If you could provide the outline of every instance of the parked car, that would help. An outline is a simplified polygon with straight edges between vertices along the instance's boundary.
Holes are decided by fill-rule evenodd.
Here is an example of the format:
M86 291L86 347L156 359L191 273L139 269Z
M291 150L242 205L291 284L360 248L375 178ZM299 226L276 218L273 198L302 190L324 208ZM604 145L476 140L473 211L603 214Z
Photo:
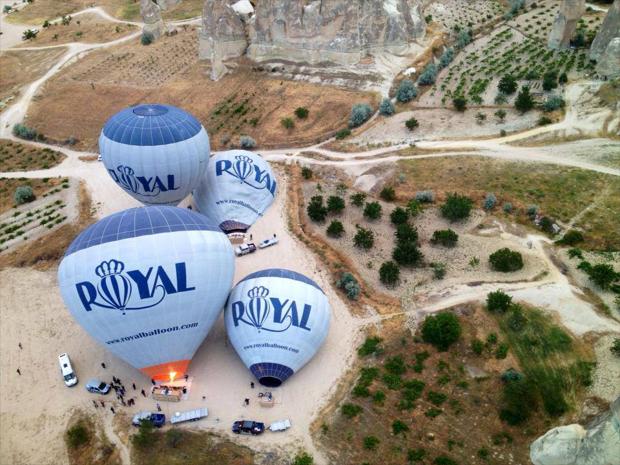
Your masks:
M165 415L161 413L150 412L146 411L140 411L133 417L132 422L133 426L139 427L142 421L150 421L154 426L158 428L162 427L165 423L166 419Z
M96 393L104 395L110 391L110 384L101 381L97 379L90 379L85 387L88 391L92 393Z
M248 243L246 244L242 244L238 246L235 250L235 254L238 256L242 256L251 253L255 252L257 249L254 243Z
M247 434L258 435L263 433L265 429L264 423L247 420L234 421L232 428L232 432L238 434Z
M78 379L72 367L69 357L66 353L63 353L58 356L60 366L61 374L64 380L65 386L72 387L78 383Z
M278 239L276 237L272 237L262 241L259 245L259 248L263 249L274 245L278 243Z

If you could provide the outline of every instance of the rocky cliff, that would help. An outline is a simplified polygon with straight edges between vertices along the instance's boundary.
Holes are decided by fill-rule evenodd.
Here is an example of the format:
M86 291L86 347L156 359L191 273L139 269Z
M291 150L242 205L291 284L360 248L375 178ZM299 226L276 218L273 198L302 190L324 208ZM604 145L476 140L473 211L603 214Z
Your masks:
M161 9L157 2L150 0L140 0L140 11L144 24L143 29L143 33L150 34L154 40L158 38L165 32L165 26L161 14Z
M212 60L218 58L222 60L243 55L247 47L246 31L244 23L239 16L233 9L228 1L224 0L206 0L204 4L202 20L202 26L199 37L199 58Z
M535 441L530 448L530 458L535 465L616 465L620 463L620 397L613 402L610 410L596 419L586 428L576 424L554 428Z
M600 63L601 58L605 53L611 41L615 38L620 37L620 0L615 0L611 7L609 9L601 26L597 35L592 43L590 51L590 58Z
M568 48L571 39L575 33L578 21L585 12L585 0L563 0L554 21L548 40L548 47L555 49Z

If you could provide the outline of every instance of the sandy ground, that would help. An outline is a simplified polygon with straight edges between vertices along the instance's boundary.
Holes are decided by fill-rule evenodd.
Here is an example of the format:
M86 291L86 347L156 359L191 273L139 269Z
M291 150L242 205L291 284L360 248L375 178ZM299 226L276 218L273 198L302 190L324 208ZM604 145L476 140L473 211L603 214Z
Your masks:
M598 367L605 367L605 369L597 369L594 374L593 383L589 390L592 395L599 397L612 403L620 394L620 358L611 353L610 349L616 336L615 336L606 336L602 337L596 342L594 346Z
M89 378L99 376L109 381L112 375L119 377L128 388L135 381L139 389L148 387L149 381L137 371L108 353L91 339L73 320L65 309L58 291L55 272L10 269L0 272L0 347L3 355L0 365L3 375L0 380L0 432L2 439L0 449L0 463L19 465L59 465L67 461L61 436L73 408L79 407L103 418L105 425L110 423L112 415L109 409L93 408L92 400L104 399L109 406L113 396L102 397L90 394L82 388ZM319 456L309 439L308 428L321 406L330 399L340 377L350 364L360 331L359 325L349 314L344 304L331 288L328 276L302 246L287 233L284 212L284 194L280 193L274 207L252 229L255 238L259 239L277 233L280 242L277 246L237 260L236 281L249 273L269 266L289 268L304 273L318 282L326 292L332 305L332 323L327 340L313 360L283 386L273 391L278 404L270 409L261 408L256 400L259 389L250 390L251 376L227 341L222 318L216 325L197 353L190 367L192 386L188 400L179 405L162 403L162 407L168 416L175 411L205 406L209 408L209 418L191 426L210 429L228 434L232 421L245 418L269 422L290 417L294 428L285 433L275 434L267 433L260 438L244 437L237 439L253 447L271 449L304 447ZM57 354L65 351L70 354L80 382L74 389L65 388L58 371ZM132 408L115 407L120 411L125 410L131 415L139 410L155 408L155 402L143 398L137 390L137 405ZM245 397L251 398L250 408L242 406ZM99 367L102 360L107 364L107 371ZM18 367L23 372L20 377L16 371Z

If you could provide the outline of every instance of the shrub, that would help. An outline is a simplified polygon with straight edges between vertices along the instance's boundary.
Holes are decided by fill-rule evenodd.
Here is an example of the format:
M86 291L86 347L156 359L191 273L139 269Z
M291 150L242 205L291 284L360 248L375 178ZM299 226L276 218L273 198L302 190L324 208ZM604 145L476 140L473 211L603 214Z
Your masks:
M415 130L419 125L419 123L417 119L413 117L408 119L405 122L405 126L411 131Z
M501 109L498 110L493 114L497 117L500 122L504 122L505 120L506 114L507 114L505 110Z
M399 390L402 386L402 380L400 376L395 374L389 373L387 373L382 376L382 380L388 388L388 389L393 390Z
M32 189L30 186L19 186L14 193L14 200L17 205L21 205L22 204L31 202L35 200L36 198Z
M379 108L379 113L384 116L390 116L394 114L395 112L395 108L393 104L389 98L384 98L381 102Z
M388 286L393 286L399 281L400 271L396 263L392 261L387 261L382 264L379 271L380 281L384 284Z
M489 261L493 270L503 272L513 272L523 268L523 260L521 255L519 252L513 251L508 248L502 248L493 253L489 257Z
M301 452L295 456L294 460L292 464L293 465L313 465L314 463L313 456L312 456L305 452Z
M446 48L442 54L439 59L439 67L441 68L445 68L450 63L451 63L454 57L454 49L452 48Z
M615 356L620 357L620 338L615 338L610 349L610 350Z
M396 196L394 188L391 186L385 186L380 192L380 198L386 201L390 201L390 202L395 200Z
M392 430L394 435L400 434L401 433L405 433L409 431L409 427L403 422L397 419L393 421L392 426Z
M242 135L239 139L239 145L244 149L251 149L256 147L256 141L251 137L246 135Z
M380 442L380 441L377 437L373 436L366 436L363 441L363 445L365 449L369 450L373 450L377 447Z
M466 110L467 106L467 100L464 96L460 95L456 95L458 96L453 97L452 102L453 105L456 110L460 112L464 112Z
M298 119L305 119L307 118L309 114L309 110L307 108L303 107L297 107L294 113Z
M441 245L447 247L453 247L457 244L458 238L458 234L450 229L444 230L435 230L431 239L431 243Z
M397 207L391 212L390 217L390 219L392 223L392 224L396 225L403 224L407 222L409 218L409 212L401 207Z
M495 358L498 359L505 359L507 355L509 348L507 344L503 343L499 344L495 352Z
M27 140L33 140L37 139L38 135L37 131L22 124L18 123L13 126L12 132L14 136Z
M343 224L339 221L337 220L333 220L329 225L326 231L327 235L331 237L341 237L344 231L344 229Z
M351 133L350 129L346 128L344 129L342 129L336 132L335 137L337 140L341 140L349 136Z
M437 66L431 62L426 66L421 74L418 79L418 84L423 85L430 85L434 83L436 79L438 72Z
M582 259L583 261L583 255L581 249L577 248L572 248L568 250L568 255L571 259L576 257Z
M375 220L381 217L382 212L382 208L380 204L376 201L374 202L366 203L363 213L364 217L371 220Z
M361 406L349 403L346 403L342 405L341 410L342 414L348 418L352 418L358 415L362 411L362 407Z
M307 213L311 220L315 222L323 222L326 217L328 212L327 208L323 205L323 196L317 195L312 197L308 205L307 209Z
M345 207L345 202L343 198L339 196L330 196L327 201L327 208L328 212L336 213L340 213Z
M133 435L131 439L133 444L137 447L142 449L146 449L152 446L157 441L157 437L154 431L154 427L150 420L142 420L140 423L139 429L137 434Z
M564 108L565 104L564 100L561 96L553 94L549 96L545 101L542 106L542 107L545 112L549 112Z
M502 373L501 378L502 381L505 382L518 381L523 379L524 378L523 374L522 374L511 368Z
M358 356L366 356L377 353L381 352L380 343L384 340L379 337L368 337L364 342L358 349Z
M141 36L141 43L143 46L147 46L151 44L154 40L154 35L149 32L143 32Z
M363 206L366 198L366 194L364 193L356 193L350 196L352 204L358 207L359 207Z
M486 305L488 311L498 313L505 313L509 308L512 303L512 297L505 293L501 290L497 290L487 294Z
M361 290L360 286L358 282L352 274L348 272L344 272L339 279L336 284L338 288L343 289L345 293L350 300L356 300L359 296Z
M481 340L477 339L473 339L470 346L473 352L478 355L481 355L485 347L484 343Z
M514 104L516 109L522 114L530 110L534 107L534 101L532 95L531 95L529 86L523 86L518 94Z
M36 38L37 35L39 31L35 29L27 29L23 31L22 36L22 40L28 40Z
M518 86L516 78L509 74L505 74L500 80L498 84L498 89L502 94L506 95L510 95L516 92Z
M368 120L372 115L372 109L369 104L361 103L353 105L349 122L349 127L352 128L360 126Z
M582 233L576 230L570 229L572 230L568 230L560 240L555 242L562 245L567 245L572 246L584 241L584 238Z
M551 124L553 122L549 117L545 116L541 116L537 122L538 126L543 126Z
M521 307L517 305L511 305L511 311L507 321L509 329L515 332L519 332L523 330L527 324L528 321Z
M612 283L620 279L620 273L615 272L614 268L608 264L598 264L591 267L587 273L591 281L592 281L603 290L606 290L610 288Z
M301 172L303 178L307 180L311 179L313 175L313 173L311 169L307 167L302 167Z
M87 444L90 440L90 434L87 428L82 421L80 421L74 425L67 430L65 437L67 445L71 449L76 449L83 445Z
M289 117L286 117L281 119L281 124L285 129L289 130L293 128L294 128L295 124L293 119Z
M513 207L512 203L508 202L505 202L502 207L504 212L508 214L509 214L513 211Z
M493 209L496 205L497 204L497 200L496 196L492 193L487 193L487 194L484 201L483 206L485 210L489 210Z
M172 448L176 448L181 441L183 437L183 432L177 428L173 428L165 432L165 437L167 445Z
M440 280L444 278L446 274L446 267L445 263L438 262L434 262L430 264L430 265L433 270L433 273L434 279Z
M391 357L387 359L385 364L385 368L389 373L397 375L401 375L405 373L407 368L402 356L398 355L397 356Z
M542 86L544 91L549 91L555 88L558 86L557 79L558 78L557 71L553 70L545 73L544 72Z
M397 239L398 243L416 243L418 239L418 233L416 228L407 223L402 223L404 224L397 225L395 235Z
M419 462L423 460L426 456L426 452L425 449L421 448L416 448L418 449L409 449L407 452L407 460L410 462Z
M436 314L427 316L422 325L422 337L424 341L433 345L440 351L446 351L452 344L458 340L461 334L461 327L457 317L453 313L447 312L440 312Z
M498 105L501 105L507 103L508 98L507 98L506 94L502 93L503 92L498 92L498 93L494 99L494 103Z
M461 30L458 34L457 36L456 43L456 47L460 49L464 48L467 45L471 42L471 36L470 32L465 30Z
M359 226L357 232L354 237L354 243L356 247L362 248L367 250L373 247L374 243L374 234L371 230L360 227Z
M422 254L414 242L398 243L393 251L392 258L399 264L405 266L414 266L420 263L423 258Z
M429 391L427 395L427 399L433 404L437 406L439 406L444 403L447 399L447 395L437 392L433 391Z
M415 200L420 203L430 203L434 202L434 200L435 196L433 191L417 191L415 195Z
M448 194L448 196L445 203L441 207L441 212L443 216L452 222L458 221L469 217L473 204L472 200L465 196L460 195L456 193Z
M415 217L416 216L417 216L421 209L421 206L419 201L415 199L411 199L407 204L407 209L411 216Z
M408 79L403 79L400 84L397 91L396 96L397 101L403 103L409 102L417 96L417 89L412 81Z

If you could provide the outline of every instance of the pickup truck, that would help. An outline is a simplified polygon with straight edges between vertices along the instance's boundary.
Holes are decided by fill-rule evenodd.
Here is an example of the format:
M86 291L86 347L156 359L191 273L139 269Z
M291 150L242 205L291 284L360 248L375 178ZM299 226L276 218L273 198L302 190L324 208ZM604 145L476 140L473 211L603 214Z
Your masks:
M245 244L241 244L235 249L235 253L237 256L241 256L249 254L255 252L257 249L255 244L253 243L249 243Z
M182 412L175 412L170 420L172 424L182 423L188 421L197 421L208 416L208 408L201 408Z
M165 423L166 419L164 414L160 413L155 413L146 411L142 411L133 416L132 423L134 426L139 427L142 421L150 421L156 428L162 427Z
M264 432L265 427L264 423L247 420L234 421L232 428L232 432L238 434L245 434L258 435Z

